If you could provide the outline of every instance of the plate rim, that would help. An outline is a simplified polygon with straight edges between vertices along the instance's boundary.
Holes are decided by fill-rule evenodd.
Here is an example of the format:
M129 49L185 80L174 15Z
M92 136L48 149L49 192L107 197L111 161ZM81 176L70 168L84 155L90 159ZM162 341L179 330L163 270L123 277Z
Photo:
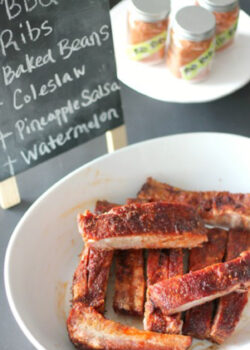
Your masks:
M77 168L57 181L35 200L33 204L29 208L18 222L11 234L6 250L4 260L4 281L5 291L10 309L15 320L25 336L37 350L47 350L33 335L22 319L12 295L10 284L9 266L15 241L18 236L23 223L27 220L34 209L42 203L45 198L58 187L60 186L69 179L78 173L102 160L112 157L115 154L121 154L124 152L129 152L131 149L143 147L144 144L148 144L172 138L193 137L205 136L212 137L214 136L219 137L226 137L238 140L244 140L250 143L250 139L249 137L231 133L213 132L188 132L186 133L180 133L158 137L142 141L129 145L118 150L117 151L100 156L85 164Z

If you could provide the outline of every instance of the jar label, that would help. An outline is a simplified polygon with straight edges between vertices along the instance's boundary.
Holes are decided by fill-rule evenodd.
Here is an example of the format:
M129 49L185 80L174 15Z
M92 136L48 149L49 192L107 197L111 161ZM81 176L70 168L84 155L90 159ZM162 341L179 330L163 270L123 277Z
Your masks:
M155 53L164 47L165 45L167 34L165 30L164 32L163 32L147 41L142 42L138 44L133 45L129 45L127 49L127 53L130 59L134 60L139 61L148 57Z
M181 67L180 70L182 78L186 80L190 80L194 79L204 71L208 68L213 58L215 51L215 40L212 40L211 44L209 47L204 53L194 60L186 65Z
M222 47L228 43L234 36L237 29L238 23L238 19L237 19L230 28L217 35L216 36L216 50L220 49Z

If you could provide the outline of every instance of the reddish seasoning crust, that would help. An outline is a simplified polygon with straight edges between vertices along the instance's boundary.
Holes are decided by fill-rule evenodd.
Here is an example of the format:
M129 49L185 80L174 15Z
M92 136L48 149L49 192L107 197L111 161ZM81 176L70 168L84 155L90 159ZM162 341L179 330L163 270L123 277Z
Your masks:
M128 198L126 201L126 203L127 205L135 203L146 203L151 202L146 199L132 198Z
M149 286L154 284L158 282L169 278L169 257L168 250L166 249L158 249L156 250L148 250L147 267L147 285Z
M204 243L203 247L198 247L194 248L190 251L189 260L189 271L196 271L204 268L213 264L222 262L226 252L226 248L228 237L228 231L219 228L216 228L208 230L208 242Z
M72 288L73 302L82 301L85 305L95 307L99 312L104 312L105 299L108 280L110 268L112 262L113 252L111 251L103 251L97 250L93 248L85 247L82 254L80 262L74 274Z
M221 344L232 334L234 330L240 319L240 317L248 301L248 293L239 293L235 292L225 296L220 299L216 315L214 321L210 336L210 340L216 343Z
M169 274L168 278L171 278L179 275L183 275L184 266L183 263L183 250L181 249L172 249L170 250L169 251Z
M237 258L242 252L250 249L250 232L248 231L230 230L228 236L227 251L225 259L228 261Z
M193 337L200 339L208 339L210 334L212 318L214 309L214 303L212 302L208 302L206 303L198 306L191 309L187 311L185 315L185 319L183 329L183 334L192 336Z
M180 203L193 206L201 217L209 224L223 225L232 228L243 228L250 229L250 194L246 194L236 193L211 191L205 192L186 191L157 181L151 178L148 178L146 183L142 187L142 188L138 194L138 198L142 200L155 201L163 200L170 202Z
M72 290L73 302L82 301L85 305L94 307L100 312L104 312L105 300L107 286L110 268L113 256L113 251L102 251L92 248L86 246L82 251L80 261L76 269L73 277ZM100 214L110 209L118 204L110 203L107 201L97 201L95 209L95 212Z
M129 327L113 321L105 319L103 316L90 307L86 307L81 303L75 303L69 314L67 322L67 326L69 337L73 344L79 349L118 350L187 350L192 342L192 338L190 337L179 335L167 335L139 330L135 328Z
M117 251L116 253L115 266L116 270L115 289L115 293L113 303L113 307L116 312L120 313L133 315L138 316L142 316L144 309L145 282L144 275L144 259L142 250L126 250L124 251Z
M250 284L250 251L248 251L243 253L237 258L228 262L215 264L201 270L195 271L182 276L172 278L155 284L149 287L149 295L154 304L166 315L173 314L177 312L184 311L192 307L203 304L206 302L240 289L247 288Z
M168 252L166 249L162 250L149 250L147 260L147 287L156 283L160 281L168 278L168 269L169 263ZM161 333L165 333L166 327L166 319L163 315L160 309L156 308L150 299L147 289L147 297L145 305L144 319L143 322L145 330L157 332Z
M211 340L221 345L233 332L240 319L242 312L248 301L248 292L240 293L235 292L220 298L217 309L215 317L213 323L210 336ZM239 256L242 251L250 249L250 232L245 231L241 231L231 230L229 234L226 259L227 261L235 258Z
M115 291L113 303L113 307L116 313L128 314L136 316L142 316L144 308L145 289L144 266L144 259L143 252L140 248L136 250L132 249L130 250L118 251L116 254L116 268ZM136 199L127 199L126 204L130 204L136 202Z
M194 271L202 269L213 264L218 263L222 261L225 254L226 247L227 241L227 231L220 229L213 229L209 230L208 237L208 242L201 247L194 248L190 251L189 260L189 271ZM204 339L209 338L210 333L213 314L214 304L213 302L209 302L193 308L187 311L185 315L185 320L183 328L183 333L200 339Z
M80 215L78 219L80 230L82 232L84 240L87 241L91 239L96 240L113 237L143 234L161 234L170 233L174 235L177 233L190 232L205 236L206 230L193 209L185 205L171 204L164 202L155 202L153 203L135 203L114 208L107 213L97 216L87 211L86 211L84 215Z
M172 277L183 274L183 249L172 249L170 250L149 250L148 254L147 267L147 286L153 285L153 284ZM178 314L170 316L164 316L159 308L156 308L150 298L149 294L147 292L147 300L145 306L144 321L144 329L156 332L174 334L181 334L182 325L181 314Z
M120 205L115 203L109 202L106 200L98 200L96 203L95 210L95 214L98 215L102 214L109 211L110 210L115 207L121 206Z

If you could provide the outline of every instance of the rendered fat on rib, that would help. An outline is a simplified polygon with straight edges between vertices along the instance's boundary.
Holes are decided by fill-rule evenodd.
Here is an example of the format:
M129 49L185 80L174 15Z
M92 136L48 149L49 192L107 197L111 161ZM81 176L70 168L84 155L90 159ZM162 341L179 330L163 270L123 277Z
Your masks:
M112 263L113 253L112 251L103 251L85 246L81 255L80 261L74 274L72 288L73 302L82 301L85 305L95 307L99 312L104 312L105 299L107 286L111 263ZM99 214L109 210L116 205L116 204L105 201L97 201L95 211L98 215Z
M170 250L149 250L148 254L147 265L147 285L148 287L156 283L169 278L179 275L183 275L183 249L172 249ZM147 298L145 306L144 321L144 329L156 332L164 333L177 334L181 334L182 325L181 314L179 313L175 315L169 316L164 316L159 308L156 308L150 298L149 294L147 292Z
M181 276L172 278L155 284L149 288L149 295L154 304L162 310L163 314L168 315L187 310L233 292L248 288L250 285L250 250L241 254L239 258L222 263L215 264L198 271L190 272L188 274Z
M138 316L142 316L144 308L145 283L144 274L144 259L142 250L127 250L121 251L121 250L116 252L115 261L116 276L115 283L115 293L113 303L113 307L116 312Z
M154 201L163 200L171 202L187 204L193 206L206 223L224 226L231 228L241 228L250 229L250 194L211 191L205 192L186 191L157 181L149 177L137 197L142 200Z
M90 307L86 307L81 303L75 303L69 315L67 322L68 334L73 344L79 349L120 350L184 350L188 349L192 342L191 337L189 337L178 335L167 335L139 330L135 328L125 326L119 323L106 319L100 314Z
M201 244L207 240L206 230L203 225L200 219L192 208L184 205L176 204L171 204L164 202L156 202L154 203L138 203L117 207L112 209L108 212L98 216L86 211L84 215L79 215L78 219L79 229L85 242L92 247L109 250L115 249L168 248L191 248Z
M227 231L220 229L213 229L209 230L208 237L208 242L201 247L194 248L190 251L189 260L189 271L194 271L202 269L210 265L218 263L222 261L225 254L226 247L227 241ZM183 333L197 338L204 339L209 338L210 333L213 314L214 306L214 302L210 302L200 305L191 309L186 312L184 325L183 328Z
M210 336L213 341L220 344L224 342L233 332L240 319L242 312L248 301L248 292L240 293L235 292L223 297L219 301L218 306L215 317L213 323ZM240 255L241 252L247 249L250 250L250 232L244 231L239 231L231 230L229 233L229 237L227 247L227 251L226 260L230 260L235 258Z

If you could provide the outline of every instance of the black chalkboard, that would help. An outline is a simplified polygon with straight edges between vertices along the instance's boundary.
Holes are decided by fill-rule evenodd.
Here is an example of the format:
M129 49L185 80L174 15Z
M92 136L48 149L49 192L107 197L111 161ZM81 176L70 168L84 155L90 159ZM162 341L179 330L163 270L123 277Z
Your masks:
M116 127L123 124L123 120L120 97L119 84L117 80L109 13L109 0L0 0L0 154L0 181L36 165L71 148L83 143Z

